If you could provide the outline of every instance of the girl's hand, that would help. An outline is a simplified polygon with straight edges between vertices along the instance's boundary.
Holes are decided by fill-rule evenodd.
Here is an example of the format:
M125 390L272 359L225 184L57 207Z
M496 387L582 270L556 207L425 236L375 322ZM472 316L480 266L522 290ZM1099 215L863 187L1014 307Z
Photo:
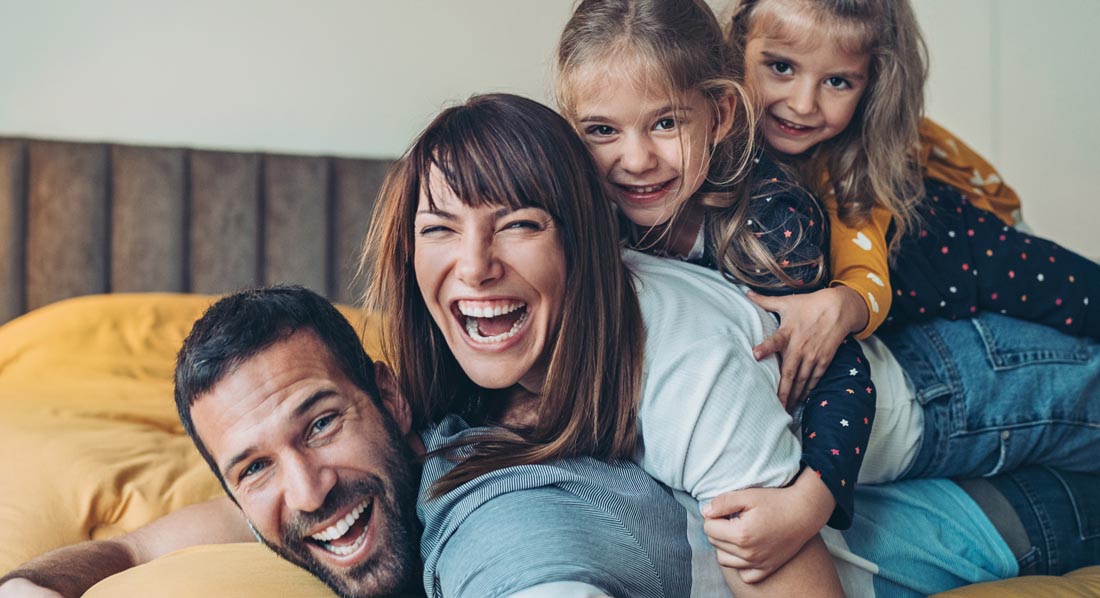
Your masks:
M780 353L781 380L778 391L779 400L789 411L816 386L834 357L839 346L848 335L862 330L870 317L866 305L857 292L845 286L836 286L801 295L766 296L750 291L748 297L765 310L778 314L780 318L780 327L775 333L753 349L754 356L758 361L774 353Z
M750 584L762 581L785 564L811 539L825 526L834 509L835 502L829 490L814 471L806 468L793 485L783 488L754 488L721 494L703 508L705 533L717 552L719 563L723 566L737 569L743 581Z

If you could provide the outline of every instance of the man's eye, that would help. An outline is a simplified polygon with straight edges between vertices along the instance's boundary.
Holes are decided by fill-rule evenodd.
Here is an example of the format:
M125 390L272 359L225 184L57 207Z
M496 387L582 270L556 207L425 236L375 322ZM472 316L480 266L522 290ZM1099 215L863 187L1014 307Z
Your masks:
M614 128L606 125L594 125L587 128L585 132L589 135L602 136L608 136L612 135L616 132Z
M676 126L676 119L669 117L658 120L654 127L657 130L670 130Z
M316 434L322 433L330 427L335 419L335 414L323 416L314 421L311 427L311 433Z
M846 89L851 87L850 83L846 79L839 77L834 76L827 79L826 82L827 85L838 89Z
M772 70L778 74L783 75L788 75L792 73L793 69L789 63L781 62L773 62L771 65Z
M241 472L239 479L243 480L259 473L266 468L267 464L265 461L259 460L251 463L243 470Z

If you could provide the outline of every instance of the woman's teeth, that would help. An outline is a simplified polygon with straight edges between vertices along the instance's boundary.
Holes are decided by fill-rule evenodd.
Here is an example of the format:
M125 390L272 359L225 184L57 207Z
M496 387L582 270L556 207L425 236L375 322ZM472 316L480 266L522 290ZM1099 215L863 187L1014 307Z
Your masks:
M527 318L526 303L520 302L512 302L493 305L478 305L473 302L459 301L458 310L464 318L464 324L466 332L471 339L479 343L488 344L499 343L513 337L523 326ZM499 329L507 325L507 320L492 322L488 320L507 316L521 309L525 309L506 329L494 334L483 332L483 328L488 330Z

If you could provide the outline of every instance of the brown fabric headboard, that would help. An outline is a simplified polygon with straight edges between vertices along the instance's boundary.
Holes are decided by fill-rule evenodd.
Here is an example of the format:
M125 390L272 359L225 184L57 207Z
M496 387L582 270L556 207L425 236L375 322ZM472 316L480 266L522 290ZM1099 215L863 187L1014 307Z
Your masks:
M0 323L50 302L82 294L149 291L222 293L257 284L294 283L305 285L337 301L355 302L360 290L352 286L358 256L376 195L390 161L264 154L0 138Z

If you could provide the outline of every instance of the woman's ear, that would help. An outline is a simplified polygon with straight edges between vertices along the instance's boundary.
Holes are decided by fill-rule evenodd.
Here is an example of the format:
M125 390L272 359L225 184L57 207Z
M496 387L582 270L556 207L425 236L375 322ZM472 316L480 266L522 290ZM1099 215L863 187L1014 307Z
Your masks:
M381 396L381 401L397 424L402 435L410 433L412 423L411 411L407 400L401 392L391 369L384 362L376 361L374 365L376 382Z
M739 101L736 95L729 93L724 93L715 100L715 107L716 111L714 125L712 132L715 145L724 140L729 134L733 127L738 101Z

